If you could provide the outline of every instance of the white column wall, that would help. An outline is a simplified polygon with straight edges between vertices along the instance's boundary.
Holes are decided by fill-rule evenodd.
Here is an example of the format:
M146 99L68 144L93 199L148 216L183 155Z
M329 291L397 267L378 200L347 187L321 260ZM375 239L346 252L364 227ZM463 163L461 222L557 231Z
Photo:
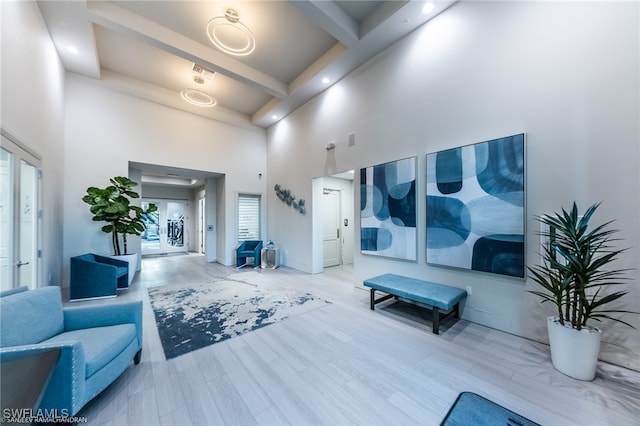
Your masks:
M269 204L268 236L282 245L286 265L309 272L318 246L310 241L313 230L311 214L304 216L282 206L271 189L276 182L292 190L296 196L311 200L313 178L356 168L356 186L359 168L418 155L418 262L407 262L359 254L359 190L355 190L355 281L389 271L461 287L473 286L473 295L468 298L463 315L468 320L540 341L547 341L545 317L554 312L527 291L535 288L532 281L428 265L425 261L425 154L521 132L527 133L527 200L526 263L532 265L539 261L534 215L556 211L576 201L582 209L598 201L604 201L594 220L598 222L615 219L625 241L620 244L631 247L618 266L632 268L630 293L620 308L637 310L640 305L640 129L639 3L631 2L460 2L375 58L268 130ZM624 319L638 327L634 330L610 321L599 324L604 331L601 359L640 370L640 315L628 315ZM355 132L355 146L348 147L348 133ZM336 150L326 151L326 143L336 140Z
M126 176L129 170L129 161L163 165L225 174L224 202L216 204L207 199L207 207L216 207L218 216L233 217L233 192L240 189L264 193L265 181L258 178L258 172L266 174L266 133L260 128L240 128L111 91L95 80L68 73L66 84L66 129L64 195L64 259L86 252L109 254L111 250L109 236L100 231L101 224L92 222L88 206L81 200L88 186L106 186L109 178L118 175ZM217 247L217 260L228 265L237 241L228 239L235 234L233 222L225 221L224 230L216 229L217 235L227 236Z

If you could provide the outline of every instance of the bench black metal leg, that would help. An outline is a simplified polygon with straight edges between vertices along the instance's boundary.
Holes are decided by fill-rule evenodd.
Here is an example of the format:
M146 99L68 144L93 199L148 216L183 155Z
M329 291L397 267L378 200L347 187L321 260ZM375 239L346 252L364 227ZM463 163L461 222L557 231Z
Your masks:
M391 295L393 294L388 294L377 299L375 299L375 289L372 288L370 291L370 309L373 310L376 303L377 304L395 297L397 300L397 296Z
M370 309L373 310L375 309L375 289L372 288L370 291Z
M432 311L432 324L433 322L432 328L433 334L439 335L439 331L440 315L439 308L433 306Z

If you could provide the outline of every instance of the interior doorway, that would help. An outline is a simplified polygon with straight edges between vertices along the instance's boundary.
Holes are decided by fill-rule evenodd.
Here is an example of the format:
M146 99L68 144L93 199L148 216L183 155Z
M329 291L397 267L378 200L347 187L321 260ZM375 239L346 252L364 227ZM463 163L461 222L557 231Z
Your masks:
M343 237L340 224L341 214L341 194L340 190L329 188L323 188L322 206L323 238L323 268L342 265L342 241Z
M197 234L198 238L197 245L197 252L203 254L204 254L206 249L205 226L206 221L205 220L205 208L206 206L205 201L205 197L198 199L198 225Z
M323 272L325 268L347 265L352 265L354 261L354 203L355 195L354 190L353 171L313 179L313 205L314 222L313 229L314 250L312 271L316 273Z
M149 204L153 203L158 207L157 211L145 215L145 231L141 237L142 243L142 255L149 255L166 254L180 252L187 252L188 243L186 240L186 217L187 202L182 200L165 200L143 199L141 205L143 209L147 209Z

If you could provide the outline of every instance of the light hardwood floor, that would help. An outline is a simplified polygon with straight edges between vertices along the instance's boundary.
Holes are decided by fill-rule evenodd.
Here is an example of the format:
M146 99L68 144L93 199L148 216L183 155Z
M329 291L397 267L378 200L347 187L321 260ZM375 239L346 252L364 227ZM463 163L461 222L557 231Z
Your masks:
M439 423L461 391L476 392L543 425L640 425L640 373L600 362L594 382L580 382L564 376L551 367L548 346L462 320L444 323L439 336L432 335L427 313L408 305L390 302L371 311L368 305L368 292L354 287L349 267L328 268L323 274L311 275L286 268L259 270L264 286L301 288L332 303L315 310L167 361L164 357L146 288L181 282L203 281L209 277L239 273L233 268L205 263L203 256L191 255L144 259L142 269L131 288L114 300L72 303L115 303L131 299L142 299L144 307L144 343L142 361L138 366L131 364L122 376L80 412L91 425L312 425L434 425Z

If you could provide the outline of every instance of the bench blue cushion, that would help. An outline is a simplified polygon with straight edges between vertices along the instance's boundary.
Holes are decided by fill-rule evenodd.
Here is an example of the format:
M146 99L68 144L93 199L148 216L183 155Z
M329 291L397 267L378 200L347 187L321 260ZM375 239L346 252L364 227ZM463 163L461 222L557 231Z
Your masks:
M452 308L459 302L467 296L467 292L463 289L412 278L391 274L386 274L367 279L362 282L365 286L392 294L396 296L422 303L444 310L448 310Z

